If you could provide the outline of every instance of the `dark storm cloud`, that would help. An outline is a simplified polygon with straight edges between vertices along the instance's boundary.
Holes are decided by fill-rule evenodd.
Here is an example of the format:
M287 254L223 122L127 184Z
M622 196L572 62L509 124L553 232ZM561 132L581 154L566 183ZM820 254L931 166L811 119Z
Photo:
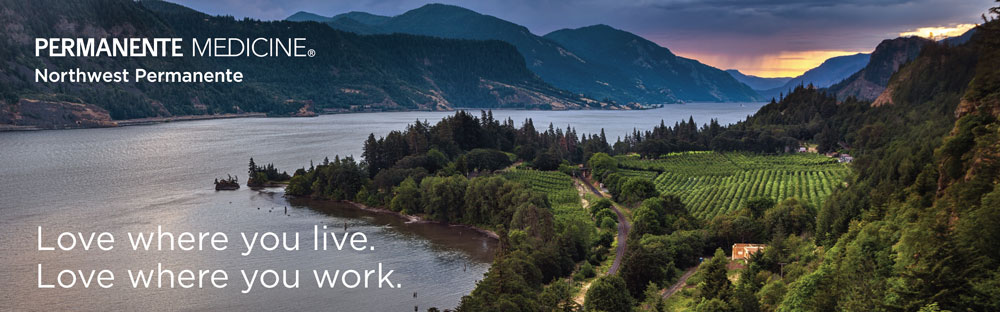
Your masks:
M635 1L605 0L558 1L548 0L480 0L472 1L438 0L444 3L457 5L524 25L539 35L563 28L574 28L601 23L636 33L676 51L695 53L729 53L745 55L763 55L780 51L812 51L816 50L869 51L882 39L895 37L901 32L921 27L977 22L981 13L994 4L994 0L809 0L793 1L771 0L639 0ZM362 11L385 15L396 15L425 4L428 0L361 0L357 1L269 0L177 0L183 4L213 14L227 14L265 19L281 19L298 11L307 11L328 16L349 11Z

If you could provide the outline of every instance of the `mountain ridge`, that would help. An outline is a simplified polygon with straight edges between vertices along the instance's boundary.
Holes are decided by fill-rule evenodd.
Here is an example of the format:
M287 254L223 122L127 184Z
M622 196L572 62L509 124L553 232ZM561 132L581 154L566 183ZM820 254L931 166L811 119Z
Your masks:
M397 32L438 37L483 40L500 40L513 44L524 57L529 68L545 81L554 85L592 98L613 100L620 103L637 102L647 104L672 103L691 101L752 101L761 99L753 90L740 84L722 71L693 60L678 61L679 70L687 71L696 82L692 85L680 85L668 87L657 84L648 89L645 80L638 79L632 73L618 69L621 64L610 64L598 60L581 58L578 54L587 54L582 50L568 48L550 38L533 34L528 28L493 16L483 14L461 7L442 4L428 4L393 17L383 23L367 25L364 29L343 26L335 22L327 22L331 27L358 33L388 33ZM669 53L669 58L676 58L667 48L656 46Z
M778 98L782 94L786 94L799 85L812 85L818 88L825 88L837 83L849 77L866 66L869 60L871 54L861 53L850 55L833 57L826 60L818 66L809 70L802 74L789 80L783 86L765 90L757 90L761 95L770 98Z
M554 41L580 56L592 65L620 69L625 77L640 86L642 91L651 93L668 94L686 101L750 101L758 99L756 92L721 70L701 63L696 60L681 57L676 55L667 48L632 33L601 24L573 29L563 29L551 32L543 37Z
M890 79L902 65L909 62L917 57L925 45L934 41L919 37L901 37L899 38L883 40L872 53L869 63L863 68L844 80L829 87L828 91L841 100L852 97L868 101L873 101L884 91Z
M327 17L312 13L304 11L299 11L288 17L284 19L287 21L291 21L296 22L306 21L327 22L333 20L331 17Z
M24 2L0 0L13 14L0 15L0 21L16 30L0 34L0 56L12 61L0 65L0 124L48 127L79 127L108 121L137 118L249 113L253 112L284 116L363 110L447 110L455 107L551 109L620 108L586 98L555 88L541 80L526 67L523 58L512 45L502 42L434 38L402 34L363 36L337 30L322 24L278 21L237 20L230 16L211 16L180 5L162 1L82 0L74 7L55 5L48 0ZM26 56L32 42L18 38L84 37L86 32L90 36L165 37L244 37L305 38L308 46L318 52L314 58L36 58ZM71 83L49 84L29 82L33 68L60 70L79 68L84 71L142 68L152 71L212 71L229 68L245 73L244 82L231 84L208 83L149 84L136 82L108 83ZM76 117L70 119L21 114L23 106L44 103ZM45 21L44 16L61 16L70 27L58 28ZM102 10L109 7L117 8L112 14ZM101 115L101 122L90 122Z
M726 72L742 83L747 85L758 92L765 90L777 88L784 86L789 81L797 77L761 77L753 75L744 74L737 69L727 69Z

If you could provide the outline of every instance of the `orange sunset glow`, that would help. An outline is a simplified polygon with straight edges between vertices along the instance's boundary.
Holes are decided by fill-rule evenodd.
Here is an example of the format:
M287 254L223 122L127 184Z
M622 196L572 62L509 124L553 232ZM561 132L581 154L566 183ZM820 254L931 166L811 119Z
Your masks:
M678 51L678 55L698 60L703 63L722 69L736 69L745 74L763 77L795 77L810 69L817 67L829 58L860 53L867 53L871 51L784 51L773 54L746 56L718 53L707 53L695 52L687 53L683 51Z
M903 37L912 36L917 36L937 40L943 39L948 37L959 36L963 34L967 31L977 26L976 24L956 24L958 25L946 26L920 27L916 29L900 33L899 36Z
M744 74L762 77L795 77L810 69L817 67L829 58L860 53L868 53L872 51L849 51L827 50L799 51L782 51L777 53L761 55L742 55L730 53L722 53L695 51L681 51L676 54L689 58L693 58L708 65L722 69L737 69ZM951 25L929 26L912 29L898 33L899 37L917 36L935 40L958 36L977 26L976 24L955 24Z

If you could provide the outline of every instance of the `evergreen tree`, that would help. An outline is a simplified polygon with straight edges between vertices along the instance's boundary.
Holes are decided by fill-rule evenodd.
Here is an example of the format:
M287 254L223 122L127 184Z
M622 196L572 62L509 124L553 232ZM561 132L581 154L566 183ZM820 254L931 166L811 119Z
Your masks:
M715 250L715 252L712 258L705 262L700 269L704 277L703 282L698 285L698 290L701 298L708 300L717 299L724 301L729 300L731 284L727 274L727 267L729 260L721 248Z
M584 308L589 311L631 311L633 306L633 299L625 286L625 281L620 277L616 275L611 275L607 276L603 276L594 281L588 290L585 299Z

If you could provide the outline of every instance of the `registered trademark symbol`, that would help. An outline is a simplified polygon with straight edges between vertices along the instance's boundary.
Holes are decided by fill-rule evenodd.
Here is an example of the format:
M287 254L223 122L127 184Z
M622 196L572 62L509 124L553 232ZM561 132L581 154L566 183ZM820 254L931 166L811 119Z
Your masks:
M310 57L315 57L316 53L314 49L310 49L307 51L307 55Z

